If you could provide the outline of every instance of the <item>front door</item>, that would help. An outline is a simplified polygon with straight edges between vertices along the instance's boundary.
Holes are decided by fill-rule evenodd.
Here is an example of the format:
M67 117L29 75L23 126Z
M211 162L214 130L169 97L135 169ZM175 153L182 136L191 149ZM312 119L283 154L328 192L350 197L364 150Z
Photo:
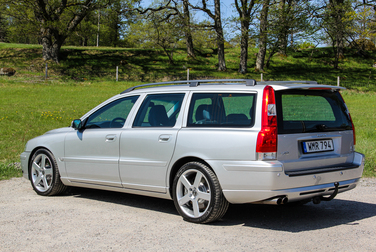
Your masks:
M84 120L84 130L71 132L66 135L65 142L65 156L64 158L68 179L73 182L86 183L122 187L119 172L120 140L121 134L125 129L123 127L132 108L138 97L139 96L132 96L119 99L112 102L100 108Z

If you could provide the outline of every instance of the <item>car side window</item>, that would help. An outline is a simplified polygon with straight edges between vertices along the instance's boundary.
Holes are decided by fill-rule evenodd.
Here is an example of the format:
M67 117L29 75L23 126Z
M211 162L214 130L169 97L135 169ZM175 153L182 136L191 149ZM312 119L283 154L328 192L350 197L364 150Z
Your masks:
M137 114L134 122L133 127L173 127L180 112L180 110L185 94L177 93L179 94L174 93L170 94L151 94L146 97Z
M187 127L237 127L252 126L254 125L255 101L256 94L248 93L197 93L193 95L189 110Z
M132 96L130 97L126 97L112 102L106 105L98 110L88 117L85 124L85 128L122 128L133 106L137 100L139 96Z

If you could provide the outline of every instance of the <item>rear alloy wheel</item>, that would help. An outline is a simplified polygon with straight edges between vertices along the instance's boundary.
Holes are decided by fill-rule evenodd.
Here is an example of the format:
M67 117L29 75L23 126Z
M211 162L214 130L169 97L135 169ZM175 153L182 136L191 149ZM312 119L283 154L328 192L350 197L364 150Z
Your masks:
M32 185L37 194L44 196L50 196L60 194L66 190L66 186L61 182L57 164L55 159L49 151L44 149L40 149L34 153L29 166L29 177Z
M208 223L220 219L226 212L229 204L223 194L218 179L212 170L202 163L196 162L190 162L181 167L175 177L173 183L173 197L175 206L180 214L185 220L196 223Z

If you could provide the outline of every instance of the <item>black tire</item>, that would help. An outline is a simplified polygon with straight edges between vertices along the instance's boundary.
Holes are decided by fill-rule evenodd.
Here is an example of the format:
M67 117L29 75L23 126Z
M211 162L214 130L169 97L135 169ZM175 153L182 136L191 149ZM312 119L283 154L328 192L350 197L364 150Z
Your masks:
M212 170L205 165L199 162L189 162L181 167L175 176L173 183L173 191L172 191L174 203L177 210L184 220L195 223L207 223L215 221L223 217L227 210L229 205L222 192L218 179Z
M33 188L36 193L43 196L48 196L57 195L63 193L67 188L61 181L57 163L54 157L51 152L45 149L40 149L35 152L30 161L29 168L29 178L31 182Z

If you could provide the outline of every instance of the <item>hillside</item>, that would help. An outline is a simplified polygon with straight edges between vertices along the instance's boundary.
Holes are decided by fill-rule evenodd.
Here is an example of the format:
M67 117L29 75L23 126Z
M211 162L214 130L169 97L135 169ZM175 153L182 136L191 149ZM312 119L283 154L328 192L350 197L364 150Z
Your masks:
M139 49L80 47L63 47L61 51L61 63L48 62L48 81L71 83L85 81L116 81L116 67L118 66L119 72L118 81L129 81L148 82L166 80L186 79L188 67L190 71L190 78L253 78L260 81L261 75L254 69L257 49L250 49L248 63L249 73L243 76L237 72L238 68L240 49L236 48L226 49L226 62L228 70L220 73L216 69L217 57L214 49L196 49L197 58L187 58L185 49L176 49L174 53L174 65L168 64L168 58L161 49ZM362 90L375 90L376 70L373 66L376 60L376 52L367 52L367 57L352 49L346 49L345 58L341 60L338 70L333 69L333 57L332 48L318 48L298 51L291 51L286 55L276 55L272 57L270 65L263 74L264 80L315 80L319 82L333 85L337 85L337 76L341 77L341 85L350 88L361 87ZM5 67L15 68L16 72L14 76L2 79L2 81L35 82L45 81L45 73L46 63L42 58L42 47L37 45L25 45L0 43L0 68Z

